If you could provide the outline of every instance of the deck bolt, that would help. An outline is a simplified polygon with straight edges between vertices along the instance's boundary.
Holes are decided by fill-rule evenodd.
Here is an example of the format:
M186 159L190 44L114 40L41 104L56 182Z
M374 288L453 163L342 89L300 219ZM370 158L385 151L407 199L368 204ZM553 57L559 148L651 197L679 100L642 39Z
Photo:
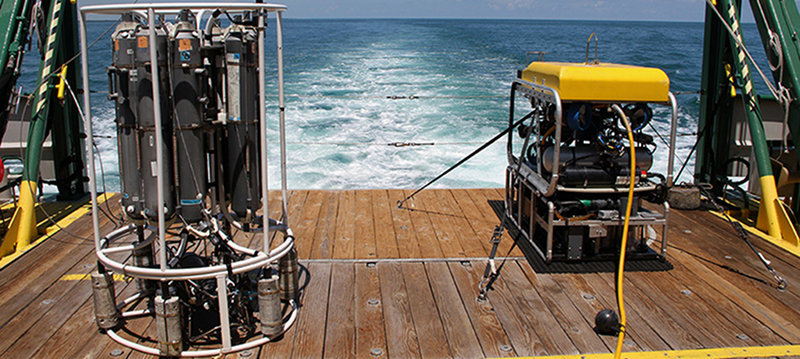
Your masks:
M684 233L689 234L693 233L691 232L693 231L686 229L688 230L684 230Z
M366 265L369 268L374 268L376 266L376 262L367 262Z
M240 358L241 357L250 357L252 355L252 351L250 350L245 350L239 353Z
M583 294L583 298L587 300L593 300L596 298L592 295L587 293L588 294Z
M379 300L377 299L369 299L367 303L370 305L371 305L375 306L379 304Z
M743 334L740 334L736 335L737 338L744 341L748 341L750 339L747 335Z
M732 256L727 255L725 256L723 257L728 260L732 259Z
M687 296L691 295L693 293L690 290L686 289L682 290L681 289L681 293Z
M471 263L468 261L461 261L461 265L467 267L471 267Z
M51 299L44 299L46 300L42 300L41 304L44 305L49 305L54 301Z
M372 350L371 348L370 354L373 356L379 356L383 355L383 350L380 348L373 348Z
M123 350L119 349L115 349L110 352L110 356L114 357L118 357L122 355L124 352Z
M499 349L503 352L510 352L512 350L511 346L510 346L506 344L503 344L499 346Z

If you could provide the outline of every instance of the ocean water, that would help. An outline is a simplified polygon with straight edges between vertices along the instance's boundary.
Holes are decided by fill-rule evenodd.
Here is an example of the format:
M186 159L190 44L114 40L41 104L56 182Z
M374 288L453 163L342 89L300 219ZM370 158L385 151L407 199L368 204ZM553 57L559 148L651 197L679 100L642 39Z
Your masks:
M508 125L508 94L515 72L525 67L527 51L546 51L545 60L581 62L585 59L586 40L593 31L599 39L598 60L662 68L671 80L671 91L679 93L679 132L676 171L694 144L698 115L702 57L703 23L486 20L381 19L377 20L284 20L284 49L289 188L304 189L415 188L424 184L502 130ZM105 69L110 63L110 40L107 32L115 22L89 21L87 28L89 41L97 40L89 50L93 124L98 152L98 169L109 191L119 191L113 106L105 97L107 89ZM505 137L436 183L433 187L503 187L506 159ZM270 23L267 39L268 89L269 178L271 189L279 185L278 126L274 21ZM754 24L744 24L745 41L762 64L764 56ZM653 126L667 137L670 112L667 107L656 107ZM667 146L659 143L653 170L666 172ZM33 88L35 70L22 77L26 89ZM681 180L691 180L694 159L690 159ZM26 59L28 70L38 68L34 51ZM430 143L434 145L395 147L389 143ZM594 57L594 42L589 56ZM756 87L765 93L763 85Z

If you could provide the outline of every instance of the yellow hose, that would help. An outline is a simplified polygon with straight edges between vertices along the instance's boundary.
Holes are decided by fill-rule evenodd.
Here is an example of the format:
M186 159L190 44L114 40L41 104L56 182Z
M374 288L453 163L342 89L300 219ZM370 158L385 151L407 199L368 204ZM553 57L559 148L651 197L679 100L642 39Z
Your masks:
M623 277L629 226L629 217L631 212L633 199L636 168L635 146L632 131L628 119L618 105L613 105L614 110L619 114L626 128L630 147L630 180L628 194L628 198L626 206L618 269L617 278L617 299L620 318L620 330L614 357L616 359L621 358L624 338L626 330L626 317L624 305L623 290Z

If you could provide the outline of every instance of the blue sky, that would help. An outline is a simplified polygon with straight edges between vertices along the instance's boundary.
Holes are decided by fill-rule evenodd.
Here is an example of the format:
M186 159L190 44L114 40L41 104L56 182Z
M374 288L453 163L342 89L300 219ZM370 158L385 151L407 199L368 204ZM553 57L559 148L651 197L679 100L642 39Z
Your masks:
M468 18L491 19L557 19L580 20L685 21L703 22L706 0L335 0L272 0L287 5L286 18ZM81 5L104 3L129 3L133 0L80 0ZM748 6L749 1L745 1L743 22L754 22Z

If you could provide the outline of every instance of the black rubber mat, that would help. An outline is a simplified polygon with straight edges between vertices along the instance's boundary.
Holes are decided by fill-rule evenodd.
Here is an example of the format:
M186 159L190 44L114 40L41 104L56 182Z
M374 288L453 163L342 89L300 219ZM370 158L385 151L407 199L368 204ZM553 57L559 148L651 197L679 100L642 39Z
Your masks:
M518 244L534 271L538 273L588 273L617 272L618 260L612 260L575 262L558 262L546 263L543 259L530 243L525 240L519 240ZM672 265L669 261L658 258L644 259L646 258L638 258L634 259L626 259L625 271L641 272L656 271L664 271L673 269ZM499 220L501 220L504 213L504 202L499 200L488 200L489 204L493 209ZM519 238L517 229L510 225L505 226L511 236L515 239Z

